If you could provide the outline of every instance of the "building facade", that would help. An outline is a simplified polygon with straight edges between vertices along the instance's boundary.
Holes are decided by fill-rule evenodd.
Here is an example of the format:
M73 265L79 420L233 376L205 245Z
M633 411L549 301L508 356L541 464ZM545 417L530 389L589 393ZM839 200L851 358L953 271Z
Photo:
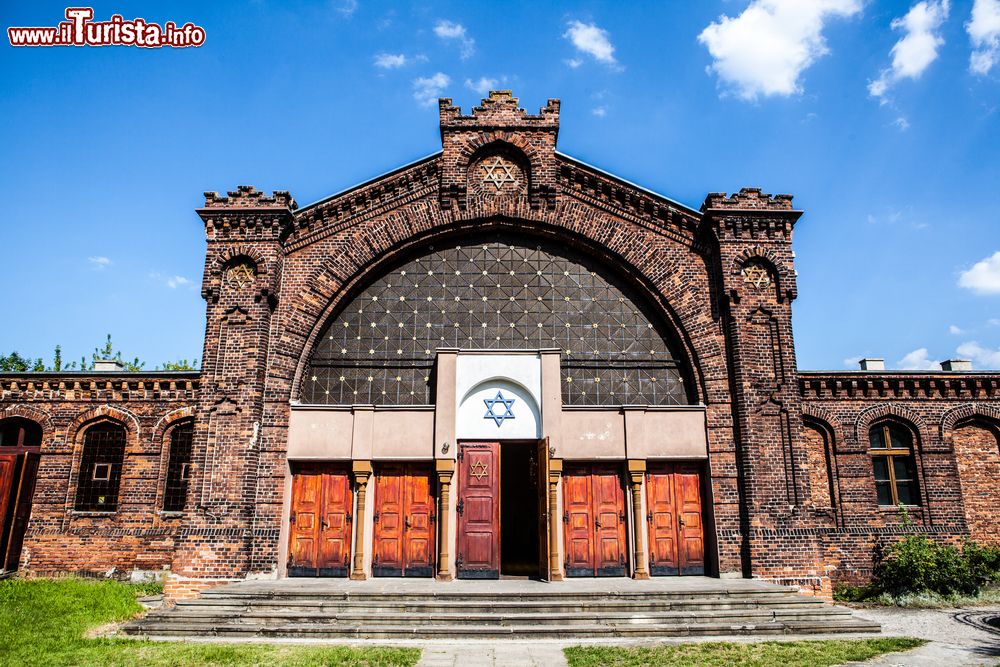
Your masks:
M832 581L867 578L875 549L903 533L903 504L916 529L953 543L968 537L997 544L1000 461L1000 373L973 372L957 362L939 372L809 372L797 370L791 320L796 287L792 233L800 214L789 197L746 188L733 195L709 194L697 211L557 152L559 100L529 115L507 91L495 91L469 114L440 100L441 152L301 209L288 192L241 187L225 196L208 193L200 214L208 242L202 291L208 308L201 372L20 374L0 376L0 484L5 566L38 572L167 573L167 594L179 596L220 583L247 578L330 577L543 578L684 576L758 577L830 594Z

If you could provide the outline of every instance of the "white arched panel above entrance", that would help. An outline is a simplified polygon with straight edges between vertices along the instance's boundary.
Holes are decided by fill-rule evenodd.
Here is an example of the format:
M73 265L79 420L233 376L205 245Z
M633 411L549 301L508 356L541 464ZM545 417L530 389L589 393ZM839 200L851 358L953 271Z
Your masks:
M497 440L506 439L538 439L542 435L540 410L541 380L540 356L536 353L526 354L462 354L458 355L456 366L456 438Z

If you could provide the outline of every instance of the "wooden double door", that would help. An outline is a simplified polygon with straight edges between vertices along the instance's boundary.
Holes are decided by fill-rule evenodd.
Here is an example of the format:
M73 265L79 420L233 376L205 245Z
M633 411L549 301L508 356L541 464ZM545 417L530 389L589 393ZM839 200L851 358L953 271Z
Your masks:
M705 571L705 544L701 496L702 480L701 467L696 464L662 464L649 464L646 480L647 523L649 531L650 573L654 575L703 575Z
M349 473L346 467L324 466L301 467L293 472L292 489L292 507L290 519L290 543L287 571L288 577L347 577L349 570L349 563L351 548L353 496Z
M434 572L436 533L435 499L431 466L427 464L380 464L375 469L373 552L372 570L374 576L413 577L432 577Z
M622 473L619 465L591 463L566 463L564 470L564 528L566 577L625 576L627 571L626 509Z
M464 579L495 579L507 574L536 576L547 580L549 576L549 536L550 524L546 491L548 482L548 441L491 442L460 442L457 461L458 519L457 577Z

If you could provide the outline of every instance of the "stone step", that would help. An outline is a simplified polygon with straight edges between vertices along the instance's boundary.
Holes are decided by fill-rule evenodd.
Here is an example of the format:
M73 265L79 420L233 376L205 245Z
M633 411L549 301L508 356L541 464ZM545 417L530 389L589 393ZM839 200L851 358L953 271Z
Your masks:
M735 611L705 613L675 612L651 613L532 613L510 614L483 611L473 614L431 614L385 613L376 615L334 612L325 613L317 612L304 613L264 611L256 610L234 617L199 611L171 612L147 615L146 623L160 622L211 625L236 623L241 624L281 625L287 623L373 626L392 625L473 625L482 626L522 624L546 625L561 624L571 625L590 624L595 625L735 622L740 624L776 621L793 621L797 622L835 620L852 617L849 609L834 608L829 610Z
M375 600L361 599L339 600L294 600L281 597L258 600L242 600L218 597L177 601L177 609L195 609L216 610L222 613L239 613L252 608L265 608L307 611L353 609L378 613L395 610L403 610L413 613L431 613L437 611L474 612L485 608L503 610L553 611L578 610L582 611L613 610L642 612L647 611L750 609L776 609L823 608L823 600L801 596L788 596L776 599L742 599L738 600L720 599L681 600L657 599L631 600L611 600L587 598L527 601L507 600L485 602L456 599L448 600L431 599L419 600Z
M821 621L741 623L694 623L594 625L520 625L483 627L455 625L394 626L289 624L280 626L229 623L216 625L205 625L185 623L146 624L141 621L125 626L124 631L128 634L155 637L208 636L224 638L255 637L261 638L360 639L442 639L563 638L695 636L714 635L799 634L879 632L879 626L859 619Z
M248 601L279 599L301 601L318 601L323 602L356 600L383 601L474 600L481 603L515 601L521 602L582 599L593 600L695 600L716 599L739 600L745 599L804 598L791 588L777 588L766 590L741 590L711 589L679 592L661 591L639 592L580 592L555 590L535 593L499 593L463 590L426 592L413 592L329 591L290 590L270 591L256 591L224 586L203 591L198 599L203 600L221 599Z

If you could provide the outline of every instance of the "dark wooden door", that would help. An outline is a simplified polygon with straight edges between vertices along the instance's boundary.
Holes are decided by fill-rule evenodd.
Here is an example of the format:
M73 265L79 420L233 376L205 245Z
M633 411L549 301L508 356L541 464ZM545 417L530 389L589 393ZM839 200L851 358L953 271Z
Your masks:
M293 473L292 510L290 521L290 536L289 557L287 570L290 577L340 577L347 576L350 550L353 498L349 477L346 470L322 468L308 468Z
M494 442L460 443L458 466L458 534L457 573L459 578L472 578L491 579L499 577L500 564L499 487L499 442Z
M13 507L8 509L8 513L3 515L10 518L3 530L4 540L3 569L10 571L18 569L24 536L30 517L32 501L40 458L39 454L31 452L21 455L19 462L19 472L16 483L11 485Z
M547 582L550 578L550 534L551 530L549 500L548 495L549 473L549 440L547 436L538 442L536 455L537 471L538 506L538 529L539 553L538 576Z
M378 576L406 576L427 577L432 576L435 550L435 505L432 487L432 477L430 467L425 464L385 464L377 469L375 479L375 501L373 547L373 575Z
M652 575L704 574L704 536L701 501L701 479L700 468L693 464L658 464L650 467L647 477L647 519L649 527L650 555L650 570Z
M564 476L564 521L567 576L625 576L627 557L624 491L619 467L612 464L567 464Z

